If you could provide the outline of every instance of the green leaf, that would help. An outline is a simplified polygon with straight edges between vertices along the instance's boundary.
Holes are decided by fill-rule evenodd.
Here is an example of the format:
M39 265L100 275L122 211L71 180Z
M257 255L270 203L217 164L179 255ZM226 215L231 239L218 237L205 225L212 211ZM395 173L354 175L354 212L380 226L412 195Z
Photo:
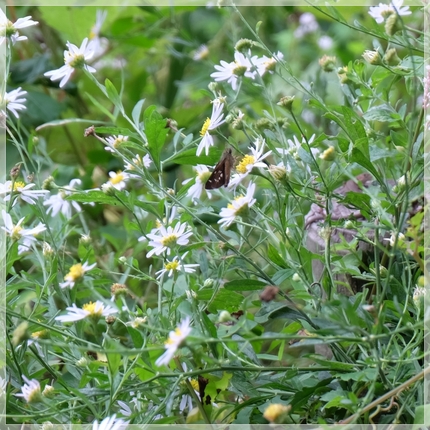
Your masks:
M178 154L178 156L174 157L171 161L177 164L184 165L189 165L194 166L198 164L214 165L218 162L224 150L216 148L211 148L209 155L204 155L196 156L196 149L192 147L192 149L184 151Z
M369 171L377 179L379 183L381 183L381 179L379 174L370 160L362 153L360 149L356 148L353 148L352 153L351 160L349 161L357 163Z
M267 286L267 283L262 281L247 279L243 279L239 280L236 280L225 283L224 286L225 289L231 291L247 291L260 290Z
M289 278L290 278L294 275L295 271L294 269L282 269L275 273L272 278L273 282L275 285L279 285L284 281Z
M115 87L109 79L105 79L105 86L109 100L123 113L124 113L124 109L121 100L117 91Z
M139 128L141 112L142 112L142 108L145 101L145 99L141 99L134 107L132 113L132 118L136 128Z
M285 261L281 256L278 251L273 245L269 243L268 248L268 256L271 261L281 267L285 269L288 267Z
M145 132L148 140L148 145L149 151L153 160L158 168L160 164L160 158L161 150L165 142L168 133L168 129L166 127L166 121L156 110L156 106L152 105L145 110L144 115Z
M70 200L82 203L94 203L114 205L119 205L120 202L115 198L111 196L106 195L103 191L90 191L85 193L77 192L70 195L66 197L66 200Z
M243 296L235 292L231 291L222 288L217 292L213 298L214 292L212 289L208 289L202 290L197 293L197 300L206 301L210 301L208 308L209 312L215 313L221 310L226 310L230 312L233 312L239 309L243 302Z
M401 120L401 118L395 110L391 106L387 105L376 106L371 108L363 114L363 118L370 121L389 122L395 122Z

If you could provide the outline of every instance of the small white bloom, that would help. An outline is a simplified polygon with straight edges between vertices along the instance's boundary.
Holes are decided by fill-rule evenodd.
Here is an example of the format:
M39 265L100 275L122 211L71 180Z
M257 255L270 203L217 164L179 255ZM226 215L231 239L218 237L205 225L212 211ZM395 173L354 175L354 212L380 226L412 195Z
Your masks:
M209 133L218 127L225 122L223 112L224 104L217 99L213 101L213 108L211 118L207 118L204 123L200 132L202 139L198 146L196 154L198 157L202 152L204 148L207 156L209 153L209 149L214 143L213 137Z
M318 30L319 26L313 14L309 12L306 12L301 15L299 19L299 25L295 31L293 35L297 38L301 38L305 36L307 34L312 33Z
M155 234L151 233L147 235L151 240L148 245L154 248L146 254L147 258L151 257L154 254L159 255L165 251L170 255L171 248L176 245L180 245L182 246L188 244L189 240L188 238L193 234L191 230L188 230L188 223L179 223L178 221L174 228L168 225L167 229L162 224L155 232ZM141 241L146 238L142 237L137 240Z
M72 179L67 187L66 185L61 189L60 189L56 195L52 195L43 203L45 206L49 206L47 210L48 215L51 211L51 216L56 216L60 212L68 219L71 217L72 207L78 212L82 211L78 202L66 200L67 196L72 194L76 190L75 185L81 185L81 179Z
M209 50L207 46L205 44L201 44L195 51L193 58L195 61L199 61L203 60L207 58L209 54Z
M15 241L23 239L22 244L18 248L18 253L20 254L28 250L37 240L35 237L38 234L46 230L46 226L44 224L40 223L35 227L31 229L24 229L21 225L24 219L24 217L20 219L16 225L13 224L11 216L6 211L2 210L2 214L4 225L2 228L6 233L9 236Z
M210 177L211 173L207 166L203 165L197 165L192 168L198 173L195 179L195 183L189 188L187 192L187 196L191 197L192 201L196 204L200 198L205 186L206 181ZM209 199L213 196L210 191L206 190L207 195ZM182 184L185 184L192 180L192 178L182 181Z
M282 155L291 155L293 158L298 159L299 157L298 152L302 145L306 145L306 140L303 136L302 141L301 143L296 136L293 136L293 140L288 138L287 143L289 144L289 148L285 149L286 148L276 148L277 151ZM309 138L308 142L310 146L311 145L315 139L315 134L314 134ZM319 150L315 148L310 149L315 157L319 152Z
M38 24L38 22L31 20L32 16L27 16L23 18L19 18L15 23L12 23L6 16L0 8L0 46L7 37L14 45L18 41L27 40L27 36L20 36L18 30L24 28Z
M172 261L168 261L164 264L164 268L156 272L157 276L157 279L161 279L166 272L170 278L173 274L177 272L194 273L195 271L194 267L199 267L199 264L184 264L183 261L188 253L189 252L185 252L180 259L177 255Z
M127 417L131 416L132 412L131 408L124 402L123 401L119 401L117 402L120 407L119 413Z
M59 69L47 72L44 75L48 77L53 81L61 80L59 85L61 89L68 81L75 69L79 68L83 68L91 73L97 72L94 68L85 63L92 58L94 54L94 46L93 42L88 43L88 38L85 38L79 48L75 45L68 42L67 43L68 50L64 50L64 57L65 65Z
M215 64L214 68L218 71L209 75L216 81L227 81L231 86L234 92L236 90L239 77L243 76L254 79L257 72L254 69L259 65L259 60L257 56L254 56L249 59L242 53L236 51L234 55L235 60L229 64L221 59L220 66ZM249 51L247 56L251 57L251 52Z
M74 304L70 307L67 307L68 314L64 315L58 316L54 319L63 322L72 322L80 320L88 317L99 320L101 317L105 317L118 312L117 310L110 306L106 306L100 301L96 301L95 303L91 302L88 303L79 308Z
M248 186L246 195L237 197L233 200L231 204L228 204L227 208L222 208L220 214L221 218L218 222L223 228L230 226L234 221L251 207L253 206L256 201L254 197L255 187L255 183L250 182Z
M405 16L413 13L409 10L409 6L403 6L403 0L394 0L388 5L381 3L377 6L373 6L369 8L369 13L375 20L379 24L383 22L389 16L393 14L397 14L401 16Z
M271 73L272 74L275 67L277 63L283 60L284 56L279 50L274 56L270 58L266 56L263 56L256 61L256 65L258 74L262 76L267 72Z
M37 198L42 197L50 192L46 190L33 190L31 189L37 185L32 183L26 185L20 181L15 181L13 184L13 194L12 191L12 181L8 180L3 184L0 183L0 196L7 194L3 201L10 201L11 194L19 196L22 200L31 205L37 204ZM18 199L14 199L12 206L16 204L17 200Z
M73 288L76 282L80 280L84 277L85 273L89 271L95 267L96 263L89 265L86 261L84 264L78 263L70 267L68 274L64 278L65 282L59 284L61 288Z
M265 139L259 138L255 140L255 148L251 146L250 148L252 155L246 155L239 163L236 167L237 173L233 175L231 179L229 184L229 188L234 188L252 171L254 167L267 168L269 167L262 160L269 156L272 152L271 150L263 154L264 150L265 143Z
M18 88L9 92L5 92L4 98L5 102L6 109L12 113L13 113L16 118L19 118L19 114L18 111L22 110L26 110L26 106L23 104L27 100L24 98L19 98L26 95L27 91L22 90L20 86ZM2 112L4 115L5 113L3 110Z
M318 43L319 47L324 50L329 50L332 48L333 44L333 40L330 36L324 35L323 36L322 35L318 41Z
M179 325L175 330L169 333L169 337L165 343L166 350L163 355L158 358L155 362L156 366L168 365L171 360L178 349L189 334L191 333L192 329L190 326L190 318L188 315Z
M116 415L114 414L113 416L105 418L99 425L98 420L94 420L92 430L123 430L127 427L129 422L121 419L116 419Z
M399 247L403 247L405 244L405 236L403 233L399 233L397 234L394 232L392 232L390 238L385 238L382 240L388 241L390 245L390 246L394 247L394 246L396 242L396 237L397 239L397 246Z
M99 57L105 53L108 47L109 43L106 38L101 38L100 35L101 28L107 16L107 11L97 10L96 15L96 24L92 27L89 38L93 44L94 54L95 57Z
M41 398L41 390L40 383L35 379L33 379L29 380L26 376L22 375L23 380L26 382L21 388L21 393L16 394L16 397L22 397L29 403L40 400Z
M108 145L108 146L105 147L105 150L110 152L115 153L114 149L112 148L118 149L121 145L122 143L127 142L129 137L127 136L119 135L117 136L113 135L115 136L110 136L105 139Z
M149 154L147 154L142 158L140 155L136 154L135 158L132 158L132 163L133 161L134 165L130 163L126 163L124 169L127 170L135 170L135 165L139 167L148 168L151 166L152 162L151 158L150 158Z
M135 176L125 172L119 171L115 173L115 172L112 171L108 173L110 177L109 182L112 187L118 190L122 190L126 188L127 184L126 182L130 179Z

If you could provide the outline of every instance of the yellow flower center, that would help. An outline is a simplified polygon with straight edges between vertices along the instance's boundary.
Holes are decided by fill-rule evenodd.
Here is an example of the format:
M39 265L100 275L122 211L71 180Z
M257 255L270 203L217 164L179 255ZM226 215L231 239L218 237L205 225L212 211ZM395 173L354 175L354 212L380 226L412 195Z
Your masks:
M123 181L124 179L124 175L123 177L122 171L118 171L115 177L110 178L110 182L114 185L115 185Z
M162 245L167 247L171 247L171 246L176 244L178 238L175 234L171 234L162 238L161 241Z
M102 311L103 309L101 308L97 311L95 311L95 309L96 303L90 302L84 305L83 305L82 309L89 312L90 315L88 316L95 317L99 317L102 315Z
M165 265L165 269L168 270L172 270L176 271L179 266L179 261L173 261L166 264Z
M39 401L41 397L40 387L36 387L38 388L35 388L29 393L28 398L28 403L35 402Z
M198 391L199 389L199 385L198 380L194 379L192 379L189 381L194 390Z
M197 177L201 182L202 183L206 183L210 176L211 176L211 172L202 172L197 175Z
M78 68L84 68L82 67L86 64L85 61L84 55L80 54L76 55L68 62L68 65L75 69ZM65 57L65 61L67 64L67 60Z
M18 226L14 226L11 232L11 235L10 235L13 240L17 240L21 238L21 233L20 233L23 228L22 227L17 225Z
M210 118L207 118L204 123L200 132L200 136L202 136L202 137L207 133L210 126L211 122Z
M169 345L175 343L175 339L174 341L169 335L169 338L165 341L165 345ZM182 336L182 333L179 327L178 327L175 329L175 333L178 337Z
M242 174L247 173L247 166L255 163L255 157L252 155L246 155L238 165L236 168L237 172L241 173Z
M233 209L233 205L230 203L228 203L227 206L228 209Z
M84 276L85 272L83 268L81 263L80 263L73 265L70 269L68 274L65 276L65 280L71 280L76 281L76 280L81 278Z
M246 71L247 71L247 67L246 66L238 65L233 70L233 74L237 76L243 76Z
M25 187L25 183L21 181L16 181L13 186L13 191L18 191L19 188L23 188Z

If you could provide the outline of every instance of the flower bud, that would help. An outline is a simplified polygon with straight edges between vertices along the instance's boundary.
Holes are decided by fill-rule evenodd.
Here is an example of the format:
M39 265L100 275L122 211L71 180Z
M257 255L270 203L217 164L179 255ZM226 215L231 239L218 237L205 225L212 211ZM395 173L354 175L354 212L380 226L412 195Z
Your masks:
M392 48L387 50L383 58L384 62L391 66L395 66L399 64L401 60L400 59L397 54L397 52L395 48Z
M362 55L366 62L373 65L380 65L382 64L382 60L380 55L378 51L376 51L366 50Z
M237 42L235 46L235 50L239 52L246 52L252 48L255 44L255 42L249 39L243 38Z
M319 63L324 72L331 72L335 70L336 62L336 57L334 56L330 56L324 55L323 57L319 59Z
M270 423L281 424L285 424L285 421L291 409L291 405L274 404L270 404L266 409L263 415L265 419L269 421Z
M325 150L322 154L320 154L319 158L325 161L333 161L336 157L336 152L334 147L332 146L331 146Z
M294 101L295 97L296 96L285 96L281 98L277 104L278 105L283 107L290 111L292 110L292 105Z

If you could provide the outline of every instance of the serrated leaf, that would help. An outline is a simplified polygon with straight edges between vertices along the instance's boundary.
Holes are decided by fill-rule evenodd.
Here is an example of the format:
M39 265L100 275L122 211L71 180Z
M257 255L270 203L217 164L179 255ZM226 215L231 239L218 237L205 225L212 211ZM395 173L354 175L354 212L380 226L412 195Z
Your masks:
M94 203L114 205L119 205L119 201L115 198L111 196L106 195L103 191L90 191L88 192L77 192L70 195L66 196L66 200L70 200L82 203Z
M256 280L244 279L240 279L242 280L236 280L225 283L224 286L225 289L231 291L250 291L263 289L267 284L268 283Z

